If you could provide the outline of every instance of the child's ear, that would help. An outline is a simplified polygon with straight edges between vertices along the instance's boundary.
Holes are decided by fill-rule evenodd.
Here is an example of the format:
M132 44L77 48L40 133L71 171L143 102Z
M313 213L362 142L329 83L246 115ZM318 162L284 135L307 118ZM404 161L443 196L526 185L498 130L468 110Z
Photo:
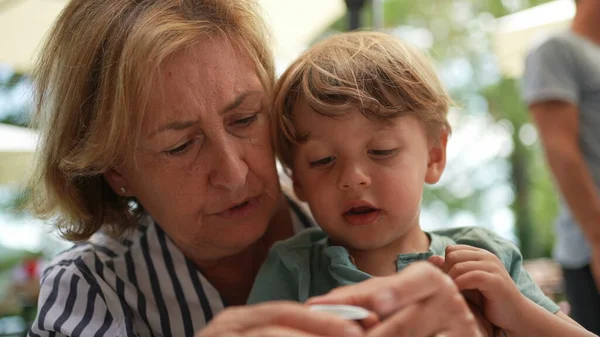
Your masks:
M445 168L446 162L446 147L448 139L448 131L442 131L439 136L436 142L432 142L429 146L429 152L427 170L425 178L425 182L428 184L434 184L438 182Z
M294 192L297 198L301 201L305 202L307 201L306 198L304 191L302 187L298 181L295 175L292 174L291 179L292 177Z

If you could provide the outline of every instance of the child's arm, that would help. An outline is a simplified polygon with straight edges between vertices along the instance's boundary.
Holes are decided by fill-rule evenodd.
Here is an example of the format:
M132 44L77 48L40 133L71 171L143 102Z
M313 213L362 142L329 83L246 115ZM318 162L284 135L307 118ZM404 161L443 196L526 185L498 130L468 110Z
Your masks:
M521 313L523 316L523 322L513 330L505 329L506 334L510 337L529 336L562 336L583 337L596 336L583 328L577 323L560 311L554 314L552 314L530 300L525 299Z
M481 298L476 298L478 294L470 294L481 307L485 316L494 324L506 332L510 337L529 336L595 336L582 328L578 324L559 312L553 314L524 296L514 283L505 266L497 256L483 249L465 245L447 246L444 268L454 281L461 291L477 290Z

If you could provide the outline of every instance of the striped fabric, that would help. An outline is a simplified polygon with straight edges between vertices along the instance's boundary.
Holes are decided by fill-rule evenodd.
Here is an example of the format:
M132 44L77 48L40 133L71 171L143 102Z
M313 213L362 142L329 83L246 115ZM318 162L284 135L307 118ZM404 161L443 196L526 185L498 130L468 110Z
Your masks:
M226 306L218 292L172 242L164 232L148 215L140 221L139 230L117 240L101 233L95 234L89 241L75 246L57 256L45 271L41 281L38 315L29 332L29 337L92 336L192 336ZM314 225L311 221L294 202L290 201L295 232Z

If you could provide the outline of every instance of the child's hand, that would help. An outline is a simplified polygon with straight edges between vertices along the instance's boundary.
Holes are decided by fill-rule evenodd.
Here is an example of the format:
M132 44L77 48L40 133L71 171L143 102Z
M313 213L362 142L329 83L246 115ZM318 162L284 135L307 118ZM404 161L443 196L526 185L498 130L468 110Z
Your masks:
M446 255L442 265L440 257L434 257L432 262L441 267L453 280L466 297L480 307L487 319L495 325L507 330L519 325L519 320L524 317L520 314L522 308L526 308L523 302L527 300L518 289L498 257L488 251L467 245L455 245L446 247Z

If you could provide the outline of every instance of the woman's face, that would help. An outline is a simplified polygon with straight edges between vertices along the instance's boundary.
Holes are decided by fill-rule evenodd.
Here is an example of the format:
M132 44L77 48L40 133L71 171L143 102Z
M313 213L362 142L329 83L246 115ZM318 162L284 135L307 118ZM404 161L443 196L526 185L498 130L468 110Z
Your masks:
M233 255L240 252L259 239L265 231L281 196L269 134L269 122L266 95L253 62L231 43L219 38L206 38L186 50L175 54L163 66L157 79L152 83L153 91L142 127L140 145L136 152L136 161L119 168L106 176L114 189L119 190L118 182L121 178L128 195L136 197L144 207L183 251L195 260L212 260Z

